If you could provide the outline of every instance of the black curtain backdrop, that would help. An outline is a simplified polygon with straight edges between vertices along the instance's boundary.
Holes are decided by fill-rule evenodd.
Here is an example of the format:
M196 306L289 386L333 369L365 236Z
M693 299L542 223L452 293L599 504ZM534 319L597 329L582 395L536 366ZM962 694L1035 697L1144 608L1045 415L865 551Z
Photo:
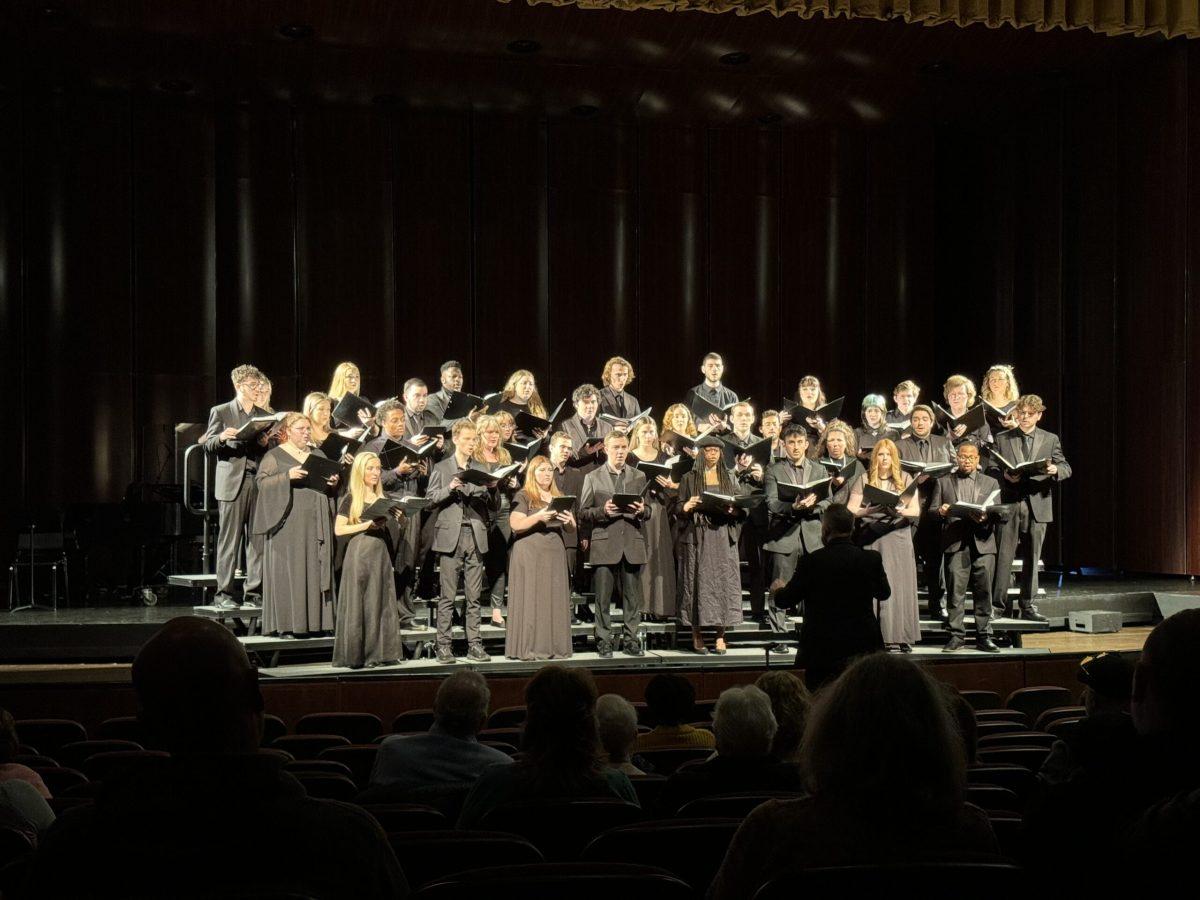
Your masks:
M251 360L274 379L276 409L294 407L308 390L325 389L337 361L358 362L370 398L393 395L412 374L436 383L439 362L459 358L474 389L498 389L511 369L531 368L550 404L598 375L607 356L623 354L636 365L634 393L660 411L699 379L699 358L710 349L725 354L728 384L762 408L793 392L800 375L815 373L852 413L862 395L913 377L930 399L954 371L978 378L993 361L1015 363L1022 388L1046 398L1045 426L1061 434L1076 475L1062 490L1060 522L1047 545L1047 561L1149 572L1200 572L1200 477L1186 452L1200 420L1200 387L1190 369L1200 358L1197 304L1186 275L1197 262L1199 92L1188 87L1200 50L1169 44L1149 63L1098 85L1068 86L1052 81L1008 101L949 111L944 119L864 128L733 128L324 106L214 105L140 94L0 94L0 359L11 416L0 462L13 485L2 552L10 553L12 528L33 510L118 501L131 483L172 481L171 430L176 422L202 421L210 405L229 396L228 371Z

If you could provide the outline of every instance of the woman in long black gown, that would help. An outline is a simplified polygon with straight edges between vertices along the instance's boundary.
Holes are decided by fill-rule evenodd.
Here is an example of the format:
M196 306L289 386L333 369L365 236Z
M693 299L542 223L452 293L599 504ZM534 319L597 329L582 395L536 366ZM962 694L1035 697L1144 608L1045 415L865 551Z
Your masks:
M349 489L340 502L334 530L337 537L347 539L338 593L333 665L352 668L371 667L401 662L402 649L394 574L395 553L401 542L401 531L408 525L399 509L384 517L364 518L363 511L383 496L381 485L381 464L377 454L360 453L354 460L349 479Z
M647 544L647 562L642 568L642 601L643 617L655 622L675 617L677 603L674 540L670 511L678 497L678 484L661 475L647 479L653 482L646 497L651 517L643 526ZM660 448L657 425L647 416L636 423L631 431L630 456L634 465L639 461L663 463L671 455Z

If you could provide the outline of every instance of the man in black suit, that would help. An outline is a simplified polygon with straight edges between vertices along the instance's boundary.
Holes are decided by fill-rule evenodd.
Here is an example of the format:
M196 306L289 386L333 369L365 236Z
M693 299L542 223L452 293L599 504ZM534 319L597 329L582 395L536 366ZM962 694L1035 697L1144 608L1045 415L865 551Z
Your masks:
M1024 546L1019 606L1023 618L1043 622L1047 619L1037 611L1038 565L1048 523L1053 521L1052 485L1070 477L1072 470L1063 453L1058 436L1037 426L1045 409L1041 396L1029 394L1019 398L1013 411L1019 425L996 436L994 446L999 455L1013 464L1042 460L1047 461L1041 474L1015 474L1005 470L998 459L994 459L992 474L999 478L1004 503L1015 505L1012 514L1001 531L993 587L993 601L997 614L1010 615L1012 610L1008 594L1011 578L1011 566L1020 546Z
M416 446L421 446L431 440L436 442L437 448L431 452L433 459L439 459L443 455L445 444L445 434L440 434L434 437L422 433L424 428L439 425L441 421L440 416L427 408L428 390L426 383L418 378L409 378L404 385L403 394L405 409L405 430L410 442Z
M958 471L935 480L929 513L945 522L941 537L948 590L948 619L951 637L943 652L955 652L965 645L964 615L966 590L969 582L972 591L976 633L976 649L996 654L1000 650L991 639L991 594L997 548L995 533L996 524L1008 516L1003 506L967 515L952 515L951 506L958 502L983 504L999 492L999 482L979 470L979 448L973 441L964 441L956 448Z
M718 353L710 352L702 360L701 370L705 380L693 388L686 404L692 411L698 428L707 423L718 429L724 429L727 425L728 415L722 416L714 412L703 415L697 412L698 406L693 401L696 396L719 408L725 408L738 401L738 395L722 383L724 364L722 356Z
M930 504L935 481L927 476L917 476L921 514L914 536L914 550L922 565L922 574L928 594L930 614L946 622L947 616L944 603L945 585L942 561L942 520ZM924 404L911 407L909 415L909 426L897 443L897 449L902 461L926 463L949 463L955 460L953 443L949 437L932 433L935 422L933 410Z
M595 601L595 635L598 656L611 659L613 632L609 607L616 579L620 577L624 609L622 651L628 656L643 656L638 634L642 607L641 570L647 560L647 548L643 525L651 512L642 499L623 509L612 502L616 494L641 495L646 482L645 474L626 464L630 443L624 432L610 431L603 440L607 461L586 475L579 505L579 522L591 529L589 555L592 566Z
M431 412L439 422L445 418L445 413L454 394L462 390L464 379L461 362L454 360L447 360L440 366L440 389L428 396L426 409Z
M603 386L599 392L599 400L600 412L627 422L631 418L642 412L637 398L627 392L626 388L634 378L634 371L631 363L623 357L615 356L605 362L601 378Z
M236 394L234 400L211 408L207 429L201 441L207 451L217 456L214 495L218 503L217 576L216 607L223 609L238 608L235 574L244 544L246 565L243 593L247 606L260 604L262 573L262 538L249 535L249 524L253 517L257 491L255 479L258 461L265 451L267 431L256 440L242 441L236 439L237 431L254 417L268 415L256 405L255 400L264 376L255 366L244 364L232 369L231 378Z
M880 554L876 551L857 547L852 541L854 517L844 504L832 504L822 516L822 548L800 557L794 575L786 585L779 579L772 584L776 605L785 608L801 607L804 621L800 634L800 650L795 665L805 669L806 683L812 691L836 677L855 656L884 649L876 605L891 596L891 590Z
M570 465L580 470L585 475L600 466L604 460L603 445L604 437L614 429L611 424L599 418L600 406L600 394L593 384L581 384L573 391L571 400L577 412L562 423L561 428L571 439L573 447L573 458Z

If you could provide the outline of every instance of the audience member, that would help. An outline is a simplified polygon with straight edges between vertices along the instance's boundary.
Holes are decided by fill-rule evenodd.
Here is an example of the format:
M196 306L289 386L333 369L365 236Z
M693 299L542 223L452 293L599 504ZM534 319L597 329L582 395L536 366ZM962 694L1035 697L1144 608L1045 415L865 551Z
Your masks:
M955 687L947 683L937 682L938 686L942 693L942 697L956 726L957 733L961 741L965 761L968 766L973 765L977 762L978 742L978 722L974 709Z
M593 678L587 670L551 665L543 667L530 681L525 694L527 713L522 754L514 765L491 767L482 774L465 800L458 824L460 828L474 828L495 808L511 802L534 799L558 799L578 797L610 797L638 804L637 796L626 774L601 764L595 713L597 694Z
M434 722L426 734L387 736L380 746L370 779L368 800L400 799L408 792L419 792L445 785L470 785L491 765L510 765L513 759L502 751L480 743L476 736L486 725L490 703L490 690L483 676L472 670L459 670L443 681L439 687L434 700Z
M811 696L803 681L790 671L775 670L764 673L755 681L756 686L767 694L778 727L771 748L771 755L782 762L798 762L800 748L811 703Z
M702 762L682 767L669 777L660 800L662 811L670 816L691 799L725 793L749 791L801 791L803 786L799 768L791 763L782 762L771 755L772 743L778 728L768 695L752 684L727 688L719 697L714 711L715 755Z
M609 766L631 776L638 776L646 774L633 763L631 758L634 745L638 734L636 710L628 700L618 694L605 694L598 698L596 704L596 717L599 740Z
M690 681L680 674L659 673L651 678L645 690L644 696L650 721L654 726L651 732L637 735L636 751L671 748L715 748L715 737L710 731L686 724L696 718L695 690Z
M1060 784L1068 781L1083 771L1119 773L1135 752L1136 732L1129 712L1133 685L1134 665L1120 653L1107 652L1084 658L1076 675L1084 687L1082 694L1085 716L1064 738L1054 742L1050 753L1038 774L1045 784Z
M26 782L34 788L42 798L49 799L52 795L41 778L33 769L14 761L19 752L20 742L13 717L7 710L0 708L0 782L18 780Z
M228 629L213 621L188 616L171 619L142 647L131 669L140 723L152 744L171 751L172 758L149 761L122 779L105 785L95 804L67 810L45 836L35 859L29 890L33 897L82 897L210 896L263 892L330 898L404 897L409 886L380 827L366 811L348 804L307 797L300 783L280 769L276 759L257 753L263 722L263 702L255 671L238 641ZM247 848L226 850L229 842L249 839Z
M41 833L49 828L55 821L55 814L36 787L24 780L14 778L0 782L0 809L9 811Z
M856 661L818 696L804 739L802 757L811 796L802 799L769 801L753 811L738 830L708 896L714 900L751 898L762 885L795 869L807 867L995 858L999 851L985 813L962 801L966 772L960 740L936 683L915 664L899 656L872 653Z

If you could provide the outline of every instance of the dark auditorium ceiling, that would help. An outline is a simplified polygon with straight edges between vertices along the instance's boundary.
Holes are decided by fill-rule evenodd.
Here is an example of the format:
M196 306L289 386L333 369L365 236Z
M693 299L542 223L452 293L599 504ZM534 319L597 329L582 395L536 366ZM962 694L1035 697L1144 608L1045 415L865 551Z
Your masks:
M1083 31L1036 33L1029 29L914 25L858 20L578 9L476 0L100 0L9 1L0 6L0 90L138 88L231 102L269 100L462 108L720 122L884 121L915 112L934 114L952 105L1100 78L1161 48L1162 37L1106 37Z

